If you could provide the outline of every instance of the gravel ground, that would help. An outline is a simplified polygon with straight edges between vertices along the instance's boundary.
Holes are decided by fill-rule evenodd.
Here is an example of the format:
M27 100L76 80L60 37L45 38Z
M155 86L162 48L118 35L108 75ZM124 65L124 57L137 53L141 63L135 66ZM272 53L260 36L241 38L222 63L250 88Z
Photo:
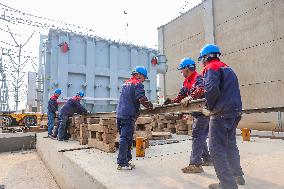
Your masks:
M5 189L59 189L54 179L47 168L46 168L44 164L40 159L35 151L23 151L19 152L10 153L12 152L4 153L0 153L0 186L3 184Z

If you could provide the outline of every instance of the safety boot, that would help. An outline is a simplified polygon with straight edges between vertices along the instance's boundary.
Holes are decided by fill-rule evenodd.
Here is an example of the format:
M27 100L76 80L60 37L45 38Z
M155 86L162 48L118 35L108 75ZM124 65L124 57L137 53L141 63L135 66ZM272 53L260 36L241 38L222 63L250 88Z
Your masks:
M117 170L130 170L135 169L135 165L134 165L130 163L129 162L126 166L118 165Z
M234 177L236 181L237 184L240 185L245 185L245 180L243 176L238 176Z
M181 169L183 173L190 173L188 174L193 173L200 173L204 172L204 171L201 165L195 165L191 164L186 167Z
M220 183L213 183L215 184L210 184L209 187L209 189L222 189L222 185L221 187Z
M213 162L210 160L203 160L202 162L202 166L213 166Z

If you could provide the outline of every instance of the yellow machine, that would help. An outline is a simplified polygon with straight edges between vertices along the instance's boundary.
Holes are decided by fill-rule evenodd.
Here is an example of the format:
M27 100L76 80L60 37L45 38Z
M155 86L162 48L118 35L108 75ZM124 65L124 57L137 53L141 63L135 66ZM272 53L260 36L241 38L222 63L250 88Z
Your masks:
M46 115L38 113L19 113L11 111L7 111L5 112L0 112L0 127L20 126L30 127L31 126L36 126Z

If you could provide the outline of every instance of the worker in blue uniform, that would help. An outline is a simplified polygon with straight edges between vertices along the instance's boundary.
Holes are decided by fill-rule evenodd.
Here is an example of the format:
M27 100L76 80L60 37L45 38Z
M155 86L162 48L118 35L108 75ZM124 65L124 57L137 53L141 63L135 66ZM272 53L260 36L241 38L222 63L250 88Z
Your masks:
M200 52L199 61L201 61L204 67L202 74L204 77L204 82L205 96L207 107L206 105L207 112L210 117L209 128L209 148L215 171L220 182L215 184L210 184L208 189L237 189L239 185L245 185L244 175L240 164L240 157L238 148L236 142L236 129L241 117L242 104L237 75L235 73L229 66L222 62L221 62L219 58L221 54L219 47L213 44L208 44L203 47Z
M190 162L188 166L182 169L183 173L199 173L204 172L202 166L203 165L205 166L212 165L210 154L209 154L206 140L208 136L209 126L209 117L204 115L199 112L190 113L193 117L192 134L192 149L190 158ZM166 98L165 105L172 103L178 103L182 102L185 106L190 100L195 99L204 98L203 76L199 75L196 71L196 65L194 61L190 58L184 58L180 62L178 70L180 70L182 74L185 79L178 95L173 99ZM182 101L184 98L184 102Z
M136 166L128 162L132 159L131 151L133 140L134 129L134 125L136 120L139 115L140 108L140 104L149 109L153 108L153 104L149 101L145 95L145 92L143 83L147 77L147 69L142 66L137 66L132 72L132 77L123 84L121 88L121 92L117 109L117 126L120 136L119 147L119 151L117 161L118 166L117 168L118 170L125 169L132 169Z
M55 119L56 115L58 111L58 103L57 101L62 92L61 89L56 89L54 92L54 93L50 98L48 102L48 137L53 138L54 138L55 135L54 135L52 131L53 131Z
M75 113L80 114L87 114L87 110L80 104L80 100L84 97L84 93L85 92L81 91L76 94L76 95L69 99L66 103L61 109L59 113L59 122L58 135L57 137L59 141L68 140L67 130L68 128L68 121L69 117L73 116Z

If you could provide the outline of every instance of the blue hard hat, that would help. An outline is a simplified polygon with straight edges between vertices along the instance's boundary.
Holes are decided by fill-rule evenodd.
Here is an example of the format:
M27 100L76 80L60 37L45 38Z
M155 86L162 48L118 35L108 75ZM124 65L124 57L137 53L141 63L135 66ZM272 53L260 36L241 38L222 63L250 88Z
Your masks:
M186 58L182 59L179 65L178 70L179 70L183 69L187 67L190 68L194 68L195 67L195 63L194 60L193 60L190 58Z
M147 69L143 66L137 66L132 72L132 74L138 73L141 74L146 78L148 78L147 75Z
M84 95L85 95L83 91L79 91L77 94L77 96L84 97Z
M62 90L60 89L56 89L54 92L54 94L59 94L59 96L62 92Z
M202 58L203 57L206 55L214 53L216 53L220 55L221 55L221 54L220 50L218 46L213 44L208 44L206 45L201 49L199 59L198 57L199 62Z

